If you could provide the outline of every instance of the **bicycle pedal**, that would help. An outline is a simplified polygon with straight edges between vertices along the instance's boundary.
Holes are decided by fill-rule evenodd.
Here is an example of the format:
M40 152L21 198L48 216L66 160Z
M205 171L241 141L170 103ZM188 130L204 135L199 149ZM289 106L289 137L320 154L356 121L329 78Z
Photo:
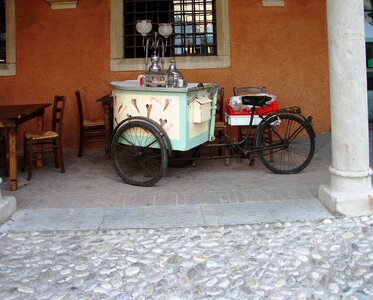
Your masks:
M250 167L254 165L255 163L255 158L249 158L249 165Z

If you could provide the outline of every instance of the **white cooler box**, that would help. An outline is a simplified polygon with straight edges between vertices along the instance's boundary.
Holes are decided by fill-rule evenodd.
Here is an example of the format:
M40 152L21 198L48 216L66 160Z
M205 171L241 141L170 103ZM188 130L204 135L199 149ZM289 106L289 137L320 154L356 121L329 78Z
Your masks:
M248 126L250 121L250 115L232 115L226 114L225 116L225 120L229 125L234 126ZM252 125L257 125L260 123L261 119L259 116L255 115L254 116L254 117Z

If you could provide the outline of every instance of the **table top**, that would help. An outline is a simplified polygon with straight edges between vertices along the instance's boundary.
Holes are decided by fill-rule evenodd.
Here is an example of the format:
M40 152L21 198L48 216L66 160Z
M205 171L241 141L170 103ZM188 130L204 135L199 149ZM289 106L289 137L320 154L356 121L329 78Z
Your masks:
M108 94L109 95L106 95L100 98L96 99L97 102L108 103L112 102L113 100L113 99L112 95Z
M9 119L20 120L24 118L37 113L43 110L47 107L51 105L51 103L42 103L40 104L27 104L5 105L0 105L0 119Z

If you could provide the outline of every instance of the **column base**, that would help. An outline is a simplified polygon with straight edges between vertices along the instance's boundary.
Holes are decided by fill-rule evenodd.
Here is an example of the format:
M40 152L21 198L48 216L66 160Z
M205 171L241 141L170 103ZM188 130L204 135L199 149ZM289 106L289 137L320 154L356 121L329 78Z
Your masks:
M319 188L318 195L320 202L324 204L332 213L338 215L340 214L346 216L355 216L368 215L373 213L373 189L365 190L364 192L360 191L346 193L346 191L340 192L332 191L329 186L325 185L321 185Z

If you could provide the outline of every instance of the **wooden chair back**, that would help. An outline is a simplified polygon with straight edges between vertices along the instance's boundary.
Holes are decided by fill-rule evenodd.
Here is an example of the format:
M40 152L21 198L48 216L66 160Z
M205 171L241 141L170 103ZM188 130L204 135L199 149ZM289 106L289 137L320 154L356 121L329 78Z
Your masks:
M220 122L224 122L225 105L224 100L224 87L218 89L217 95L216 112L216 116L215 120Z
M63 119L65 108L66 99L65 96L60 96L56 95L54 98L53 108L52 117L52 131L53 131L57 132L60 138L61 139L62 139Z
M253 87L245 86L243 87L233 87L233 92L235 97L236 96L246 94L263 93L267 92L265 87Z
M266 92L266 88L264 87L256 87L244 86L242 87L233 87L233 92L235 97L236 96L247 94L264 93ZM239 141L241 141L243 136L243 130L245 130L246 129L241 126L238 126L237 129L237 137Z
M80 91L76 89L75 93L77 102L79 118L79 142L78 157L81 157L83 154L83 141L97 141L104 140L105 136L105 123L103 119L91 120L85 117L84 118L83 106Z

